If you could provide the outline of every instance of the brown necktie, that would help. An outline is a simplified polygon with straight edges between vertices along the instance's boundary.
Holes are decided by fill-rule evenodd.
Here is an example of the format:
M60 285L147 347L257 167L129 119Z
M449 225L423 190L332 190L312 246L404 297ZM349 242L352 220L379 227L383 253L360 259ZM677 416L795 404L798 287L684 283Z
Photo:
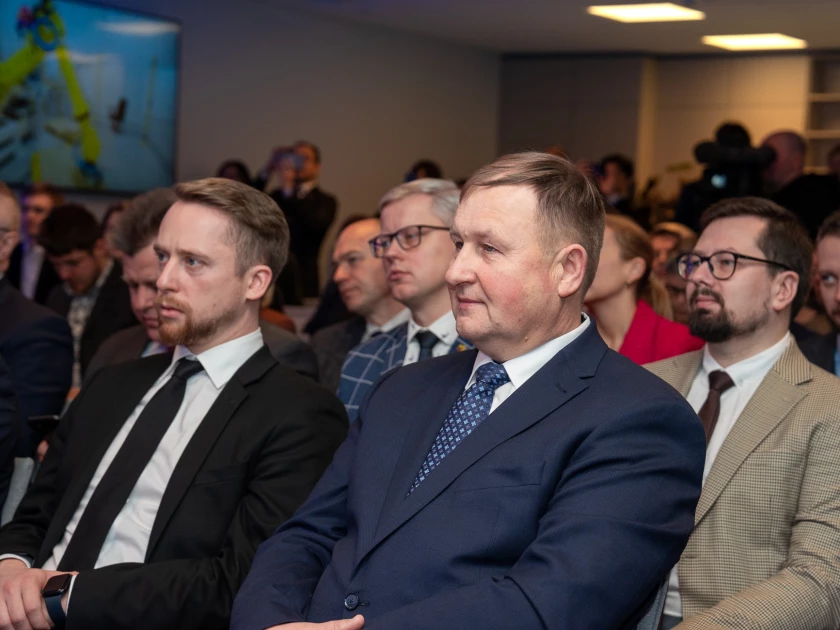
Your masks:
M734 386L734 382L726 372L721 370L717 370L709 373L709 395L698 413L706 433L706 442L708 444L714 431L720 412L720 401L722 393Z

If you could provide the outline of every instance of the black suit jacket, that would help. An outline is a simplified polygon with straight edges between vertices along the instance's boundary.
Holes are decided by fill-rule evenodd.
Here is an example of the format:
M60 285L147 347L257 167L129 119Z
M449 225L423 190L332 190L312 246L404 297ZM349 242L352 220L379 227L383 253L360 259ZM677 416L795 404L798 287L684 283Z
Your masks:
M19 413L13 383L8 367L0 355L0 506L5 501L8 491L9 484L13 470L14 451L19 431Z
M81 340L79 358L82 377L86 374L88 365L101 344L117 331L133 326L138 323L131 308L129 290L122 278L122 268L116 261L101 288L86 324ZM54 288L45 304L66 318L73 298L65 290L62 284Z
M321 383L331 391L338 391L342 367L348 352L360 344L366 328L366 323L363 317L355 317L348 321L335 324L322 329L313 335L311 344L317 358Z
M337 210L337 199L317 187L303 198L283 196L282 191L276 191L271 195L285 214L290 230L290 250L296 255L300 268L300 277L304 297L318 297L320 292L318 260L321 245L335 217Z
M807 359L812 363L832 374L836 374L835 358L835 354L837 347L837 333L831 333L827 335L818 336L816 335L800 342L800 349Z
M321 475L347 431L347 419L339 401L314 382L277 363L265 347L257 352L236 372L205 417L179 459L163 495L152 530L144 564L128 562L79 573L75 582L66 625L68 630L127 629L228 629L232 600L245 577L258 544L293 513ZM151 386L172 361L168 353L110 367L96 373L65 414L34 483L20 505L14 520L0 531L0 553L15 553L35 557L35 566L42 566L63 534L100 461L116 434Z
M71 385L73 361L73 345L71 332L66 320L47 308L25 298L5 277L0 282L0 354L8 366L17 401L19 414L20 436L16 452L17 456L30 457L34 456L39 439L26 422L28 417L39 415L60 415L63 409L67 393Z
M34 296L34 300L40 304L45 304L50 294L55 287L62 283L52 264L45 257L40 272ZM9 267L6 274L14 287L20 289L22 277L22 267L23 245L19 243L13 251L9 263Z
M318 381L318 366L314 351L303 341L291 333L262 320L260 325L265 343L275 360L282 365L286 365L301 374ZM129 361L140 357L149 341L144 326L140 325L119 331L107 339L100 347L89 364L86 379L90 379L99 370L106 366Z

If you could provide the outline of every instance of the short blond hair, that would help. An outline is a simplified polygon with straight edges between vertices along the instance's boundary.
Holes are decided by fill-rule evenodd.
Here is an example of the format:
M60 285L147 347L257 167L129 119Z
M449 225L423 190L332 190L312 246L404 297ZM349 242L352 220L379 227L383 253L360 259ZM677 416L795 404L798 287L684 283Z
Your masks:
M541 246L546 253L556 253L566 244L576 243L581 245L587 254L587 264L580 292L584 295L594 279L603 242L606 208L605 203L596 185L573 164L568 159L542 152L523 152L502 156L492 163L479 169L464 185L461 192L461 204L478 188L505 186L526 186L534 192L537 198L537 218Z
M255 265L263 264L269 267L275 280L288 259L290 236L288 225L282 211L270 196L246 184L222 178L207 178L175 185L175 194L180 201L210 207L230 217L233 223L232 239L237 248L237 272L241 275Z

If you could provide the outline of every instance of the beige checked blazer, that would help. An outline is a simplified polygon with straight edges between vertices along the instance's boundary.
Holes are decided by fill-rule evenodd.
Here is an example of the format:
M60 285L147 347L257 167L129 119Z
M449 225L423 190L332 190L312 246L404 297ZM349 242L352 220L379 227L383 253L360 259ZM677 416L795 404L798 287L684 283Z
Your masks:
M696 510L695 527L679 563L679 578L684 620L678 630L722 629L757 630L837 630L840 626L840 379L807 362L794 341L766 376L727 437L709 473ZM702 350L645 366L686 396L701 365Z

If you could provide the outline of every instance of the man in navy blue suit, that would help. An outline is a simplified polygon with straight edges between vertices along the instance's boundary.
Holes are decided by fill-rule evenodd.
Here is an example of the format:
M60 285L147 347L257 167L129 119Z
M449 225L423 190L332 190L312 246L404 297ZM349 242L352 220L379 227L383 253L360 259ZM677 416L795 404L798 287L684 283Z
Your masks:
M627 629L635 627L688 540L701 487L706 438L699 419L672 388L606 347L592 321L581 313L582 299L596 271L604 227L604 205L596 187L568 161L544 153L508 155L479 170L465 185L451 232L457 253L446 274L459 333L475 343L477 350L447 355L394 370L380 379L360 406L358 421L304 506L259 549L249 575L233 606L233 630L328 628L332 630L387 629Z

